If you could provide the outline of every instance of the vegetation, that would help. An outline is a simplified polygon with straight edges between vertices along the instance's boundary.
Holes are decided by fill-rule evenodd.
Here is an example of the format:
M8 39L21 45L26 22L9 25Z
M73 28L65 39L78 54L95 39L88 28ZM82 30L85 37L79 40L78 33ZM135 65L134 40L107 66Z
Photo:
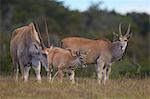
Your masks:
M51 84L44 80L43 83L40 84L35 82L35 79L31 78L30 77L30 81L27 83L19 82L17 83L12 80L12 78L7 76L8 77L1 77L0 84L0 91L1 89L0 95L1 99L32 99L34 98L39 99L43 98L41 99L149 99L150 97L150 79L146 78L147 79L125 79L127 78L122 79L112 80L104 86L103 85L99 85L95 79L80 78L76 79L77 81L77 83L76 84L72 84L66 81L63 83L55 82Z
M123 24L123 31L127 29L128 24L131 24L131 32L133 33L133 37L130 39L129 44L126 51L122 61L118 62L119 63L114 64L111 76L113 78L117 78L121 76L136 77L143 77L150 76L150 71L149 60L150 62L149 53L149 45L148 47L149 39L149 26L150 28L149 19L149 15L145 13L138 13L134 12L125 14L127 15L122 15L114 11L109 11L100 9L101 4L92 4L89 9L83 12L69 10L68 8L63 6L63 2L60 2L52 0L36 0L36 2L33 0L27 0L23 1L19 0L1 0L0 19L1 17L0 36L0 74L11 74L12 70L12 65L11 58L9 50L9 45L12 31L17 28L21 26L25 25L36 20L40 26L40 29L44 36L44 29L42 29L43 23L39 20L43 15L47 20L50 38L51 43L57 46L60 44L60 40L66 37L71 36L79 36L91 38L95 39L96 38L104 37L113 40L112 31L118 32L118 24L121 23ZM77 77L91 77L95 78L96 77L93 66L90 66L86 69L79 68L77 71ZM43 41L46 43L47 45L47 41ZM90 71L93 70L93 72Z

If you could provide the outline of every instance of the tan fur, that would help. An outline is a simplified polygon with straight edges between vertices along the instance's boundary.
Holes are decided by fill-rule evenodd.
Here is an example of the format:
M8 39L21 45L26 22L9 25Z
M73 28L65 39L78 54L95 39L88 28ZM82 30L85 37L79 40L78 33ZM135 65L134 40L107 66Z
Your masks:
M97 58L98 58L101 53L106 51L110 50L111 46L111 42L110 41L101 39L95 40L85 38L77 37L69 37L65 39L64 38L61 42L62 44L62 48L68 49L72 48L76 50L83 50L88 53L87 54L85 61L87 64L95 63Z
M113 31L114 36L118 38L118 41L112 42L106 39L90 39L79 37L69 37L62 40L61 43L62 48L69 49L82 50L86 52L87 54L85 61L88 64L92 64L92 63L97 65L97 69L98 82L101 83L101 81L105 83L105 82L109 77L109 76L111 69L111 64L117 61L122 58L123 54L124 53L128 43L128 39L132 36L132 33L130 33L130 23L129 25L126 33L123 37L121 29L121 24L119 24L119 32L118 34L114 32Z
M76 68L75 65L77 65L73 63L76 59L78 57L74 57L72 52L71 51L56 47L52 48L53 49L46 48L44 51L49 54L48 55L49 64L52 65L56 68L57 68L58 72L59 74L60 72L60 76L63 76L63 72L68 72L66 73L70 72L74 72L75 68ZM73 76L73 81L72 81L74 84L74 78ZM62 82L62 77L61 80ZM51 66L50 67L51 69Z
M120 41L112 42L108 41L110 40L104 39L91 39L79 37L69 37L62 40L61 43L62 48L67 49L83 50L84 51L87 53L85 60L86 64L96 64L97 68L96 71L97 69L98 82L101 83L105 83L105 82L109 77L109 76L111 69L111 64L117 61L122 57L127 45L129 33L129 27L128 29L128 35L122 36L123 35L118 36L119 40Z
M45 49L48 53L48 55L49 63L54 65L55 66L62 66L57 68L63 68L61 69L66 68L68 67L66 66L70 66L68 65L72 63L71 62L76 58L74 57L73 57L70 51L60 48L56 47L52 48L50 51L49 49Z
M38 55L39 52L36 51L40 51L41 54L42 52L41 43L37 32L36 31L33 23L29 24L28 26L24 26L19 28L15 30L14 31L12 34L10 45L10 50L12 58L14 68L18 69L18 66L20 66L22 75L23 75L24 67L28 68L26 66L26 65L30 65L31 59L32 59L32 55ZM35 44L36 44L38 48L36 49L34 45ZM40 77L39 78L40 80Z

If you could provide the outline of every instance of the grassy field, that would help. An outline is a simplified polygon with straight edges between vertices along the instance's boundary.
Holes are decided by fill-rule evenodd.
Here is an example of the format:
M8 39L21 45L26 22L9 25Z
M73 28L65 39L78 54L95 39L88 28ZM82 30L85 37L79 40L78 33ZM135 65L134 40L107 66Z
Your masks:
M55 81L52 84L47 82L45 78L42 79L42 83L37 83L33 77L30 78L28 83L24 83L21 81L17 82L19 83L14 82L14 81L11 77L7 76L0 76L0 99L150 99L150 78L140 79L129 79L123 78L115 80L110 80L105 86L103 85L99 85L95 79L79 78L76 79L76 84L71 84L70 82L66 81L65 81L62 83Z

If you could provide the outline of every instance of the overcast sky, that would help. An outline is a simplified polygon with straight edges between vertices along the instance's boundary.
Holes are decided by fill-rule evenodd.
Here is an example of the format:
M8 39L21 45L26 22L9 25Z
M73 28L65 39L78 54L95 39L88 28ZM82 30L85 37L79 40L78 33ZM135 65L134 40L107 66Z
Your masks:
M90 2L95 3L102 1L104 3L101 6L101 8L107 8L109 10L116 9L114 10L123 14L125 14L127 12L133 12L131 11L140 12L145 12L150 14L150 0L56 0L59 1L63 1L65 6L68 6L71 10L75 10L77 9L81 11L85 11L91 4L92 3Z

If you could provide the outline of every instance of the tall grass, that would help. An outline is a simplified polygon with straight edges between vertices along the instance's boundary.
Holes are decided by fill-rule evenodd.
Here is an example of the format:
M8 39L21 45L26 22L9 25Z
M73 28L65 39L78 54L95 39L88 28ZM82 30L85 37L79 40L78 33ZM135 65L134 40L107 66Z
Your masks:
M72 84L65 79L63 83L57 82L59 81L55 81L52 83L48 83L45 78L42 79L42 83L38 83L36 82L34 77L30 77L29 82L27 83L23 83L20 79L19 82L15 82L10 76L0 76L0 99L150 99L150 78L140 79L133 79L121 78L117 80L111 80L104 85L100 85L98 84L96 79L78 78L76 80L76 84Z

